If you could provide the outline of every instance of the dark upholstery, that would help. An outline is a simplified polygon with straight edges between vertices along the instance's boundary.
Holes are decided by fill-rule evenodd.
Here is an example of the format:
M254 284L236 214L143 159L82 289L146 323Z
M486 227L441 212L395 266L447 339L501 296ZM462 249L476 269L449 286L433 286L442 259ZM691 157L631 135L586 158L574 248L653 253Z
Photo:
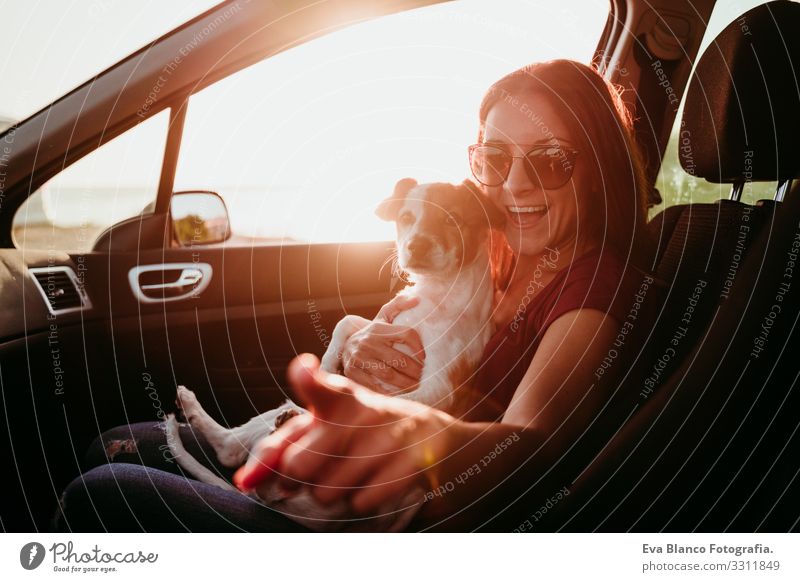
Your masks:
M648 227L653 247L652 251L652 262L649 266L650 271L655 272L658 264L664 254L673 232L676 224L682 213L686 205L675 205L666 208L658 214L648 223Z
M653 271L656 279L662 283L665 291L662 296L647 299L661 301L659 316L647 340L647 345L634 365L630 376L642 379L643 398L650 398L692 352L706 331L720 305L728 296L740 279L740 271L753 241L765 222L765 217L773 215L771 208L756 207L728 200L721 200L715 203L701 203L672 206L658 215L649 225L652 238L658 242L659 250Z
M800 335L797 320L800 315L800 285L794 283L781 294L788 254L800 233L800 197L787 200L755 240L740 270L739 279L694 351L649 399L643 399L636 413L571 487L570 495L541 525L541 529L636 531L784 531L800 529L800 514L797 501L800 490L800 432L797 412L800 408L800 368L797 363ZM781 311L776 315L774 305L780 303Z
M786 0L778 0L754 8L727 26L707 49L700 60L690 83L683 116L682 139L687 138L691 155L681 155L681 164L687 172L712 182L734 182L741 178L754 181L770 181L800 176L800 159L793 147L800 132L800 61L796 57L800 52L800 35L796 26L800 18L800 4Z
M656 276L680 289L692 284L699 278L715 278L726 273L737 261L737 250L745 250L752 238L752 234L760 224L760 212L758 208L727 200L721 200L716 203L683 205L670 209L679 212L678 216L655 272Z

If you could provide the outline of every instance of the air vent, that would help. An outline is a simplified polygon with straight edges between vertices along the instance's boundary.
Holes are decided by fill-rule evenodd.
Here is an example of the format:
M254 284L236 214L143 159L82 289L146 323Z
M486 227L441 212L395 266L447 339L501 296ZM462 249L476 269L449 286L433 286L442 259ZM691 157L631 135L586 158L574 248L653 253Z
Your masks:
M59 314L71 312L92 307L89 300L72 269L65 266L52 267L32 268L28 269L32 274L39 290L52 314Z

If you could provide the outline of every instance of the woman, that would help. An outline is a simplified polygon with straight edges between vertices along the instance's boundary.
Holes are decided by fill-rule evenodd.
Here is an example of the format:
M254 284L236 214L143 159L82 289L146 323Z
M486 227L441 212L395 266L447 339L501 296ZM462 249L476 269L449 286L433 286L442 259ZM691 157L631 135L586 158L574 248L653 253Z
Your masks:
M469 149L471 169L485 192L506 214L508 226L492 247L497 289L494 316L499 330L486 349L484 361L473 383L476 394L460 419L416 403L375 395L375 378L409 389L419 379L420 364L393 347L398 341L419 348L416 332L390 324L394 315L410 306L394 301L383 309L384 321L371 324L349 338L342 356L344 377L322 374L314 356L302 355L291 365L289 375L297 395L314 413L294 418L265 440L236 478L243 489L257 488L276 478L287 491L306 483L323 503L348 498L356 514L368 513L412 487L422 485L427 491L419 525L433 524L465 515L461 510L471 506L480 515L479 499L492 512L532 484L529 478L507 478L520 470L544 487L543 477L608 406L611 386L595 380L632 306L641 275L630 264L642 246L645 218L645 185L640 157L631 136L631 122L617 92L590 66L562 60L528 66L501 79L488 90L480 109L478 142ZM102 517L116 510L110 525L120 529L185 527L192 530L237 528L266 531L293 527L269 510L241 496L191 481L191 489L172 466L158 465L171 472L117 463L99 466L68 486L59 527L97 528L97 521L81 521L82 511ZM132 432L127 426L104 436L104 442ZM154 460L122 455L116 459L153 464ZM170 508L169 526L163 524L164 504ZM469 479L469 487L454 486Z
M526 66L493 84L481 104L478 143L470 148L471 169L486 194L506 212L505 245L497 245L494 260L498 286L494 316L499 329L486 348L483 362L474 382L480 397L460 420L441 412L397 399L378 399L353 382L378 390L374 378L410 389L419 378L419 368L393 345L401 341L415 348L420 344L413 330L394 327L387 321L407 306L395 301L384 309L386 322L373 323L351 336L342 353L343 371L352 381L320 373L315 357L303 355L289 372L298 394L314 412L314 418L299 418L263 442L260 451L237 476L243 488L258 488L260 482L278 479L287 490L299 483L309 484L321 502L349 499L356 514L368 514L416 484L427 489L421 525L443 524L447 527L474 527L515 500L509 523L523 523L528 515L519 512L521 494L527 493L535 508L570 481L585 456L564 461L564 452L586 434L587 427L622 420L608 411L614 382L604 382L609 354L618 355L633 323L646 330L648 317L634 299L643 277L630 263L647 247L644 237L646 185L639 155L631 136L631 121L617 92L592 68L568 60ZM558 465L552 482L541 478ZM482 424L463 420L500 420ZM620 371L622 359L612 363Z
M525 424L530 420L529 410L550 399L549 392L569 375L574 386L588 386L590 362L606 352L630 306L632 296L618 284L627 273L631 287L637 282L631 263L639 263L645 244L646 185L639 153L631 136L631 121L619 95L594 69L579 63L561 60L525 67L501 79L489 89L480 107L478 143L470 148L470 161L475 179L508 216L504 236L495 241L493 259L497 288L494 318L499 330L489 345L476 384L493 406L496 420ZM414 331L375 322L352 336L342 355L345 376L378 391L376 379L410 389L419 378L421 366L391 345L399 340L416 350L420 344ZM595 354L588 350L582 359L587 369L571 372L575 349L583 353L591 341ZM390 316L409 306L394 302L383 310ZM537 423L558 421L558 412L551 418L540 418ZM616 321L604 316L610 310Z

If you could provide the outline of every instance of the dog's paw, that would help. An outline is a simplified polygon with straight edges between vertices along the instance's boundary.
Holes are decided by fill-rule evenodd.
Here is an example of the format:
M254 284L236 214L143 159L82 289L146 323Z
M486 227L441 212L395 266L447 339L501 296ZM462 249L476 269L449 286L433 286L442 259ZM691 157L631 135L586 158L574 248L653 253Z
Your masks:
M192 418L196 411L199 404L195 394L184 386L180 385L177 388L175 404L176 403L178 414L182 416L186 421L191 423Z

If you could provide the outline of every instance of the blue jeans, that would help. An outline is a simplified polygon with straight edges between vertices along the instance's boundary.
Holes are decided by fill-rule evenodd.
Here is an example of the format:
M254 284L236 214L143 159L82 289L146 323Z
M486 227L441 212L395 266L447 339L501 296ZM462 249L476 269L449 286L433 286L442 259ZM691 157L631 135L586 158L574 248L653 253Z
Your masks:
M243 531L266 532L299 532L308 530L278 512L255 501L241 493L229 491L186 477L176 462L170 457L161 423L147 422L117 427L104 433L92 443L85 456L84 473L66 486L52 528L60 532L183 532L226 532ZM188 427L181 427L180 434L186 450L202 463L229 480L233 471L219 465L213 450L201 435L197 435Z

